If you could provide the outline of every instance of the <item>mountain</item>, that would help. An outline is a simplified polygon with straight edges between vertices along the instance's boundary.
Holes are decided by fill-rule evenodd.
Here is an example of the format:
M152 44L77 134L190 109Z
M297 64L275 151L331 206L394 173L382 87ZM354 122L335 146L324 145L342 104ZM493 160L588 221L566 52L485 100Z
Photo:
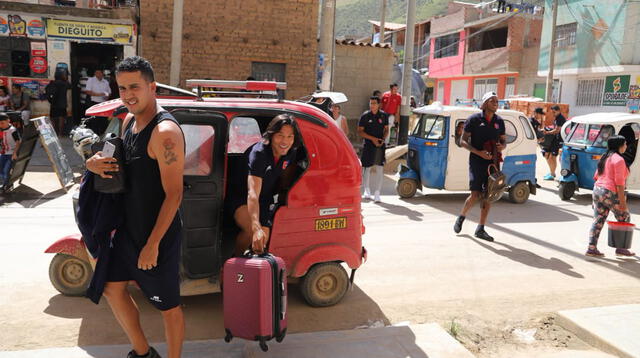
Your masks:
M352 38L358 38L367 36L371 34L371 25L367 20L379 20L381 4L381 0L337 0L335 29L337 38L347 37ZM416 0L416 21L421 21L446 12L448 4L451 0ZM385 22L402 23L406 23L406 12L407 0L387 0L387 10L385 18ZM466 0L466 2L480 2L475 0Z

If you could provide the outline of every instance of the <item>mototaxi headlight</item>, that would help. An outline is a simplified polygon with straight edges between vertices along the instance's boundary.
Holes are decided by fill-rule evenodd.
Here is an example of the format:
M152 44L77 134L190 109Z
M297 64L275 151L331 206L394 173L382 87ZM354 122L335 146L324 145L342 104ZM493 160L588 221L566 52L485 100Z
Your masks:
M565 168L566 169L562 169L560 172L560 174L564 177L568 176L570 173L570 171L569 170Z

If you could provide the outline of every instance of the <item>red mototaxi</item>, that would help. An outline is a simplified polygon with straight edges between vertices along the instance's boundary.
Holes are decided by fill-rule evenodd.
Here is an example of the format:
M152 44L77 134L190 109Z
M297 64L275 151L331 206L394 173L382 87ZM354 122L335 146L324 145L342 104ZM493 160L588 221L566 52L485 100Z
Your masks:
M298 278L303 296L311 306L329 306L339 302L353 283L355 271L366 259L367 253L361 242L364 231L360 200L361 166L351 144L332 118L320 109L305 103L275 99L247 98L247 92L241 96L205 98L190 95L188 91L177 89L183 93L177 96L158 96L158 104L173 114L184 129L187 144L182 211L184 227L181 273L181 296L219 292L220 267L229 256L236 234L222 228L230 224L222 222L222 211L228 174L238 156L226 151L235 144L229 142L229 131L236 117L254 118L263 133L270 119L281 113L289 113L295 117L302 139L305 155L298 164L298 174L286 192L286 202L275 213L269 248L270 253L284 258L291 282ZM61 238L44 252L56 254L50 266L50 277L53 285L65 295L82 295L87 287L95 264L88 253L79 233ZM253 91L275 90L276 82L242 81L196 81L191 84L207 85ZM122 107L121 101L117 99L96 105L87 110L87 116L111 116L115 110ZM248 146L246 135L235 135L235 141L245 142L240 147ZM343 266L351 269L350 278ZM209 125L214 129L201 130ZM190 162L195 163L189 171ZM259 138L254 134L254 142Z

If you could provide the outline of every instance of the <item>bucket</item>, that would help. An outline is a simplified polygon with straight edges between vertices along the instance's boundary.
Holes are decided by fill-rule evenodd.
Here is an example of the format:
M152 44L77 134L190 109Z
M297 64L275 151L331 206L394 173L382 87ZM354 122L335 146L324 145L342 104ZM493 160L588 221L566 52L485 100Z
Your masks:
M608 246L613 247L619 249L630 249L632 242L633 231L636 225L630 223L624 222L608 221Z

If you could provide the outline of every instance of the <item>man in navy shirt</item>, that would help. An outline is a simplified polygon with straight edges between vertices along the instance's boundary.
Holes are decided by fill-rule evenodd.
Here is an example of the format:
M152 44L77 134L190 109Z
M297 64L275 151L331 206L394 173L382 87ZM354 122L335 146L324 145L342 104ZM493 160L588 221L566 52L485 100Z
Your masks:
M388 118L386 114L379 109L380 105L380 98L373 96L370 97L369 106L370 110L363 113L358 124L358 135L364 139L364 144L361 156L361 162L363 169L363 175L364 199L374 199L376 203L381 201L380 194L383 178L383 168L385 156L385 145L384 140L388 132ZM371 195L370 177L372 167L376 168L375 175L376 182L373 188L374 196Z
M499 164L501 153L506 146L505 126L503 119L496 114L499 105L497 95L493 92L488 92L483 97L481 106L482 112L472 115L466 120L462 137L460 141L462 146L470 151L469 162L469 173L471 194L467 199L460 215L457 219L453 229L456 233L460 232L467 213L476 202L481 199L481 215L479 224L475 232L475 237L492 242L493 238L486 232L484 228L491 206L485 195L488 178L488 169L491 164Z
M543 155L547 161L550 171L543 179L546 180L554 180L556 175L555 173L557 166L557 158L561 149L563 144L563 140L560 133L562 127L566 121L566 119L561 113L559 105L555 105L550 108L555 118L553 127L545 129L543 132L545 136L549 136L553 138L550 142L549 146L543 149Z

